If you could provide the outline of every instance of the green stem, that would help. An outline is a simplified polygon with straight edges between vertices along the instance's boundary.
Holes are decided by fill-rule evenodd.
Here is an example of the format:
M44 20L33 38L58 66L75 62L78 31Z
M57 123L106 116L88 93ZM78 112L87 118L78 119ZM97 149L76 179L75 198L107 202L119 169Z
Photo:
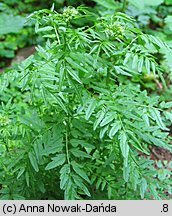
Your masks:
M106 85L108 85L110 81L110 71L108 69L106 79Z
M59 45L61 45L60 39L58 33L58 32L55 25L54 24L54 28L55 32Z
M127 0L123 0L122 11L123 12L126 10Z
M68 164L70 164L69 156L68 143L68 133L66 131L66 152Z
M66 127L66 153L68 164L70 164L69 153L69 141L68 136L69 138L70 125L69 127L70 123L70 120L68 116L68 121Z

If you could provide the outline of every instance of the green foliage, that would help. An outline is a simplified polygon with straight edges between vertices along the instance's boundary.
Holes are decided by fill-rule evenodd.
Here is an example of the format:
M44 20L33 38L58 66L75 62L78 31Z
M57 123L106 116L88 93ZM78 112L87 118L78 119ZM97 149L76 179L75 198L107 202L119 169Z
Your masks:
M1 13L0 16L0 33L1 35L11 33L15 33L22 29L24 25L25 19L19 16L15 16L7 15L3 13Z
M161 68L154 56L159 53L159 49L166 49L170 53L171 49L157 37L145 34L137 27L133 18L123 13L119 12L101 17L96 14L88 12L85 7L67 7L60 13L53 10L44 9L33 13L29 18L36 23L35 31L43 33L43 37L48 38L45 46L37 45L37 54L31 56L20 64L18 68L12 68L1 76L0 83L0 96L1 100L0 119L0 133L1 159L0 182L2 186L1 193L1 199L97 199L156 199L169 198L164 192L166 188L171 194L171 174L169 170L171 164L165 163L165 168L155 169L154 162L149 159L150 147L155 145L168 150L172 153L172 147L169 143L169 130L165 122L172 121L171 103L159 103L159 97L149 96L146 90L141 90L140 83L145 76L158 77L161 72ZM92 25L86 26L80 21L84 19L96 20ZM75 24L80 22L79 27Z
M0 46L0 57L12 58L14 55L15 49L16 51L18 47L23 47L26 43L25 41L28 35L29 31L29 25L27 31L24 29L23 28L26 20L24 17L20 16L14 16L11 14L7 14L3 12L1 12L0 15L0 41L1 39ZM22 38L17 34L21 34L23 35Z
M42 0L37 3L33 0L26 0L22 1L14 0L3 0L0 4L0 58L1 60L5 58L7 64L9 63L11 58L15 56L17 50L26 46L33 45L36 41L34 35L34 28L33 24L27 24L26 19L27 15L37 9L41 9L43 7L49 7L51 6L53 2L51 0L47 5L47 1ZM0 66L1 67L6 66L6 63L1 61Z
M28 24L26 21L26 16L27 18L28 14L36 10L43 8L49 8L54 4L55 6L58 10L65 5L73 5L77 6L77 5L86 3L87 4L91 5L91 2L87 1L83 1L81 0L76 2L76 1L71 0L65 1L61 0L51 1L42 0L38 2L36 2L33 0L26 0L22 1L14 0L2 0L0 4L0 61L1 59L0 67L4 67L7 66L15 55L18 50L18 49L41 42L39 37L36 38L34 32L34 27L33 23ZM40 32L41 34L41 29Z
M171 47L172 46L171 33L171 18L170 14L172 13L172 0L162 0L146 1L148 0L140 1L135 0L129 1L131 0L125 1L106 1L109 3L105 5L105 1L101 0L94 0L97 4L96 8L99 14L103 15L116 12L117 11L122 11L131 16L135 17L137 21L137 25L141 27L144 33L150 34L158 37L165 42ZM155 90L159 89L158 93L162 95L161 100L172 97L170 92L167 93L167 86L171 86L172 74L171 53L165 48L161 48L157 57L159 64L164 72L163 75L159 72L159 76L154 79L150 76L146 76L140 80L143 87L148 89ZM138 81L138 77L132 80L134 81ZM156 84L151 81L156 80ZM135 57L135 61L137 62L137 57ZM142 61L140 61L140 65L142 65ZM150 45L149 47L151 50L152 48Z
M15 51L19 48L26 46L29 42L28 36L31 35L32 30L31 29L30 25L26 25L26 14L25 17L21 15L15 13L15 11L8 7L8 5L1 3L0 6L0 58L5 58L9 59L14 57L15 55ZM5 63L1 62L0 66L5 66Z

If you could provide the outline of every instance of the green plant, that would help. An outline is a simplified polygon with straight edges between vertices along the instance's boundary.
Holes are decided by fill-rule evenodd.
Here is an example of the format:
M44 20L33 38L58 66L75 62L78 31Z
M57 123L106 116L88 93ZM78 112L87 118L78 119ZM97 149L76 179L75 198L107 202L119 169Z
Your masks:
M26 13L25 16L18 14L16 16L15 10L9 7L5 4L1 3L0 6L0 58L1 62L0 63L0 67L3 67L9 64L11 58L12 59L15 55L15 53L18 49L31 44L32 41L31 36L33 33L32 26L34 25L26 24Z
M169 47L159 39L151 35L143 34L140 29L136 27L134 19L120 12L102 17L89 12L83 7L74 8L70 7L64 9L62 13L58 13L53 10L41 10L33 13L29 18L36 20L36 32L44 32L43 36L48 39L44 47L37 45L37 55L31 56L20 64L18 68L12 68L2 75L0 81L0 96L1 100L0 123L0 138L1 152L0 167L1 199L86 199L144 199L157 199L168 198L164 191L168 188L168 193L171 193L171 173L165 172L166 180L159 174L159 170L154 168L154 161L149 159L150 151L150 146L156 145L172 152L172 147L169 143L168 126L163 122L172 121L171 102L164 102L160 103L157 96L148 96L146 90L141 90L139 84L144 76L155 78L161 74L161 69L154 57L161 47L171 52ZM84 26L83 18L96 20L92 26ZM80 27L75 26L80 20ZM170 163L165 169L170 169Z
M171 39L171 16L169 15L172 11L172 1L159 0L149 1L146 0L141 2L136 0L118 1L110 0L106 1L102 0L94 0L97 4L95 8L99 14L103 15L116 12L114 11L125 11L126 14L133 16L144 33L155 35L159 37L160 39L164 41L171 47L172 42ZM149 92L153 90L157 92L162 95L161 100L164 101L164 95L166 99L171 97L171 93L166 87L167 85L170 89L172 74L171 75L172 67L171 60L172 54L165 48L161 48L157 57L157 60L161 66L162 70L164 71L163 75L164 76L160 75L160 80L157 76L156 82L151 77L143 78L140 80L143 87L144 88L148 89ZM135 80L138 81L137 77Z
M32 45L36 43L35 36L34 38L34 33L33 24L29 23L31 24L26 23L26 19L27 15L37 9L41 9L43 7L52 5L50 0L49 5L46 4L44 0L40 1L39 0L39 4L32 0L19 1L15 0L10 1L6 0L2 0L0 4L0 58L1 62L0 63L0 67L3 67L9 64L11 59L15 57L17 50L26 46Z
M10 64L12 58L14 58L18 50L21 48L35 44L41 42L39 37L35 38L34 30L33 26L34 27L33 23L28 24L26 21L26 16L27 18L28 14L36 10L47 7L48 9L54 3L56 8L59 10L65 5L78 5L82 3L90 4L92 2L88 1L77 1L77 2L72 0L64 1L63 0L49 1L42 0L38 2L36 2L33 0L26 0L22 1L14 0L3 0L0 4L0 67L4 67Z

